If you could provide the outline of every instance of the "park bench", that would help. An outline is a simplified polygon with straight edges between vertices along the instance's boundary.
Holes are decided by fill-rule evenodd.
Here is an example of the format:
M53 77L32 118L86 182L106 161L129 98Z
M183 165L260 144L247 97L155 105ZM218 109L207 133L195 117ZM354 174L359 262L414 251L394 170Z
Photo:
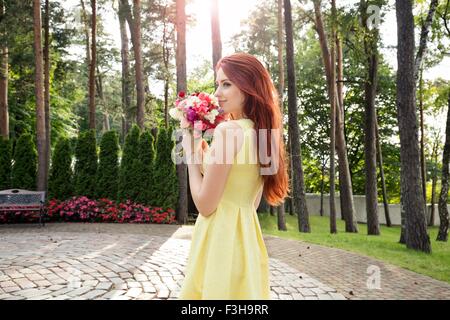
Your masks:
M0 214L4 214L10 212L20 212L31 211L39 213L39 223L40 227L46 224L43 219L44 215L45 191L33 191L18 189L0 190Z

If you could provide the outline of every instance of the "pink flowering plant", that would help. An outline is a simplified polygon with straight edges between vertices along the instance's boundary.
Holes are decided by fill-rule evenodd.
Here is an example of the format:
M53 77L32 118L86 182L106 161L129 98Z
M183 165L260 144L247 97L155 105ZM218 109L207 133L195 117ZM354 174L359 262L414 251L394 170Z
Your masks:
M176 224L175 212L172 208L165 209L158 207L150 207L128 201L124 203L117 203L108 199L104 198L97 200L93 200L81 195L81 197L73 197L65 201L61 201L54 199L49 201L47 208L47 217L52 221L89 222L131 223L146 223L169 224Z
M218 124L226 120L226 117L223 109L219 105L218 99L214 95L203 92L196 92L187 96L183 91L178 94L178 97L175 102L175 106L168 111L171 117L179 121L181 129L192 130L196 139L200 137L202 132L204 132L210 129L214 129Z

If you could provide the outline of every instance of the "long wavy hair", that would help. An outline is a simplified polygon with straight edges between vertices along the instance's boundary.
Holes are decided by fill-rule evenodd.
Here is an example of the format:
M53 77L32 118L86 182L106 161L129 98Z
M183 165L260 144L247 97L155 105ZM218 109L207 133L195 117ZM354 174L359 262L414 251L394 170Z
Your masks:
M259 153L261 146L260 138L258 133L260 129L267 129L267 139L266 144L267 156L271 158L271 152L272 148L278 152L278 169L276 173L271 175L262 175L264 182L263 194L268 203L273 206L280 205L289 193L288 162L286 158L285 148L283 138L283 132L282 117L279 102L278 93L273 83L269 73L259 60L252 55L245 53L234 53L219 60L216 66L216 72L221 68L230 80L245 94L244 108L243 113L254 122L255 126L257 140L258 162L261 167L268 167L272 164L263 164L259 157ZM277 129L280 134L279 138L272 139L272 133L271 129ZM273 139L277 145L272 146Z

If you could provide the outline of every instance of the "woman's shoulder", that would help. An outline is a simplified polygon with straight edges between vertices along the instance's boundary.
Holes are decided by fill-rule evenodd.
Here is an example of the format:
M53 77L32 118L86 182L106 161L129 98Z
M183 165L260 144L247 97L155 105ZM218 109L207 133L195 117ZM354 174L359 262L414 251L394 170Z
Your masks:
M243 131L243 127L240 125L238 120L230 120L222 122L221 123L217 125L214 131L214 135L226 135L224 136L231 135L239 135L244 132Z
M229 120L223 122L216 126L213 140L215 143L214 149L217 148L223 151L225 154L232 153L235 155L241 147L244 141L244 130L239 123L239 120Z
M225 121L219 124L216 128L219 128L219 130L235 129L241 131L242 129L246 129L250 127L253 127L253 123L254 124L252 120L247 118L241 118L243 119L231 120Z

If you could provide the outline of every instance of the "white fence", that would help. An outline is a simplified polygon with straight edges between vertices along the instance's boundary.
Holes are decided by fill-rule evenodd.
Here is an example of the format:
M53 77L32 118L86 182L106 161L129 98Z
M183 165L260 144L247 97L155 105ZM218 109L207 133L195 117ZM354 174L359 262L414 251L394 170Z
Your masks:
M358 222L367 223L366 206L365 196L361 195L354 195L354 205ZM320 194L306 194L306 200L308 211L310 215L320 215ZM400 204L389 204L389 211L391 223L394 225L401 225ZM384 208L383 203L378 203L378 215L380 224L386 224ZM325 216L329 216L329 194L324 194L323 201L323 213ZM339 196L335 196L335 202L337 217L341 218L340 201ZM433 225L438 226L440 222L437 204L435 204L435 212ZM429 223L431 211L431 204L427 204L427 221ZM450 208L448 205L449 210L450 212Z

